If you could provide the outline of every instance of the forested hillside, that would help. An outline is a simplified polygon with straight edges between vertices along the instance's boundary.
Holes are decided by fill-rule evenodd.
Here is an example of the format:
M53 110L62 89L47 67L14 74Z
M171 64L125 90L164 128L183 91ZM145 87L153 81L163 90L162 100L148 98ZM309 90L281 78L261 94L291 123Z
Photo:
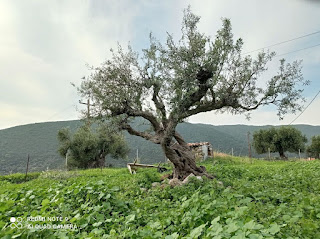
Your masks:
M2 130L0 130L0 174L5 174L25 171L27 158L30 153L30 171L39 171L63 167L64 163L64 159L57 153L58 146L57 135L58 130L64 127L68 127L73 131L82 124L79 120L72 121L50 122L32 124L14 127ZM243 155L247 155L247 132L253 132L262 128L272 127L270 126L254 126L240 125L218 126L199 124L183 123L178 126L178 130L185 138L189 142L207 141L211 143L216 151L220 151L230 153L232 148L235 156ZM137 149L142 163L157 163L164 160L164 156L159 146L151 143L141 138L125 134L130 148L131 149L127 160L131 161L136 157ZM295 127L302 131L309 138L315 135L320 135L320 126L300 125L296 125ZM116 167L121 167L126 165L127 161L108 158L106 163ZM140 121L136 122L136 127L142 127ZM257 156L253 151L253 156Z

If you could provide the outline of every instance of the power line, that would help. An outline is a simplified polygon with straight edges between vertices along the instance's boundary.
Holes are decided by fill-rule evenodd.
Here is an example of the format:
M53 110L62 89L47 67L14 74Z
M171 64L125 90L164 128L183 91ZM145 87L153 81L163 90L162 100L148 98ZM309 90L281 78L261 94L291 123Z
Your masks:
M302 115L305 111L311 104L316 98L319 94L320 93L320 89L317 94L315 96L307 106L308 107L305 107L303 111L288 125L290 125Z
M296 40L307 37L313 35L320 33L320 31L316 31L316 32L311 33L301 36L291 39L277 43L264 47L254 50L244 53L243 54L243 55L247 54L261 50L263 50L263 49L272 47L286 43Z
M315 45L308 47L293 51L278 55L275 56L277 57L289 54L301 51L312 48L319 46L320 46L320 44L316 44L318 45Z

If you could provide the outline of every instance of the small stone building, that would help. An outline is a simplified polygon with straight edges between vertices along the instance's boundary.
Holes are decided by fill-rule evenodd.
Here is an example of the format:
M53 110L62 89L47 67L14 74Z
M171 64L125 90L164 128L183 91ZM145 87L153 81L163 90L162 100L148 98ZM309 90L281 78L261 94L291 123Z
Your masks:
M211 156L213 156L213 152L212 145L208 142L200 142L196 143L188 143L188 145L192 150L194 153L197 160L204 160Z

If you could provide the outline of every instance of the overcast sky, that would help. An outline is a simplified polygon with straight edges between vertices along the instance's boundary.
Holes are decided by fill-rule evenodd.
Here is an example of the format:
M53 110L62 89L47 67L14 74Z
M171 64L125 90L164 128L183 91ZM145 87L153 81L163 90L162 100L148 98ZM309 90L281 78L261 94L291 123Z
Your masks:
M80 113L76 110L84 108L78 102L80 97L70 83L80 84L82 77L89 74L86 64L97 66L110 56L109 49L115 47L118 42L123 45L131 44L135 50L139 51L148 45L148 34L152 31L159 40L163 41L168 31L179 38L183 9L190 5L193 12L201 17L200 30L213 37L221 25L221 17L231 18L235 38L242 37L245 43L244 52L250 51L309 34L320 31L320 1L304 0L261 1L253 0L172 1L168 0L156 1L120 1L88 1L80 0L70 1L56 0L32 1L1 0L0 6L0 129L25 124L40 122L79 119ZM303 59L303 73L305 78L310 80L311 84L305 88L304 94L307 98L306 106L320 89L320 46L315 47L288 54L288 53L320 44L320 33L269 48L279 55L286 54L275 58L269 69L275 71L274 67L282 56L290 62ZM191 118L188 122L214 124L212 125L233 124L269 125L289 124L298 115L288 115L280 122L273 107L266 107L254 112L250 121L246 120L244 116L218 115L212 112L197 115ZM320 125L320 94L309 107L293 124L303 124Z

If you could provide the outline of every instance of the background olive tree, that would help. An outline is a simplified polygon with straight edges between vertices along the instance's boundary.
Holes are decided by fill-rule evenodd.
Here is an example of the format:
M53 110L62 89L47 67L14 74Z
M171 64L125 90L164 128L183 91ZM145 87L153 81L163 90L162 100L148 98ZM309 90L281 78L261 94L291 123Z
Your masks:
M223 18L222 27L213 39L198 31L199 17L192 13L189 7L184 12L182 24L182 37L177 41L168 33L166 42L162 44L150 34L150 44L148 48L142 50L142 55L138 55L129 45L126 51L120 45L117 50L112 50L112 57L104 62L98 67L92 69L92 74L85 78L78 89L80 94L84 98L90 98L94 116L98 118L112 118L118 122L119 129L128 131L129 133L143 138L161 146L166 156L174 165L173 177L183 179L191 173L211 177L206 171L204 167L197 167L194 156L185 141L176 130L177 125L190 116L209 111L228 112L239 114L247 113L261 106L272 104L276 106L281 119L285 113L301 110L302 91L301 86L308 83L302 78L300 62L286 63L284 59L280 60L279 70L274 76L265 81L258 81L261 74L267 70L267 64L276 54L272 52L260 52L255 59L248 55L243 55L241 51L243 44L242 38L234 41L231 26L230 20ZM131 121L137 117L142 117L149 123L150 129L143 131L139 131L132 126Z
M307 138L299 130L289 126L283 126L279 128L273 127L269 129L263 130L263 129L258 131L253 134L253 145L257 153L261 154L269 152L269 148L271 153L278 152L281 159L287 159L285 152L289 152L296 153L305 151L305 143L307 142Z
M128 147L124 137L122 134L117 132L109 126L105 124L103 124L98 127L93 129L87 124L78 129L73 135L68 128L59 129L58 135L59 147L58 151L62 157L68 157L68 168L91 168L104 167L105 165L106 156L109 155L115 158L125 158L128 152Z
M319 159L320 157L320 135L316 136L313 136L311 139L311 144L307 149L308 155L312 157L317 158Z

